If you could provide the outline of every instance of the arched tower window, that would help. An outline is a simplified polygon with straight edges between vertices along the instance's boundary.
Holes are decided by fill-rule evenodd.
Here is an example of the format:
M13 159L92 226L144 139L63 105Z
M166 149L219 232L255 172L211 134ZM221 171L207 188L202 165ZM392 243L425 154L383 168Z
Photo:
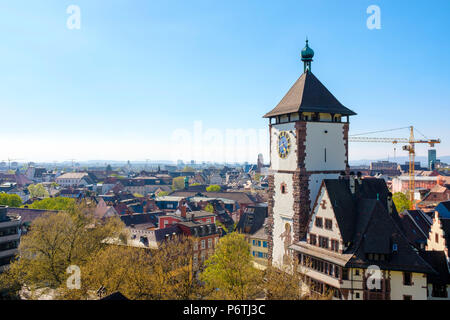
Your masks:
M287 192L287 185L284 183L282 183L280 187L281 188L281 192L282 194L286 194Z

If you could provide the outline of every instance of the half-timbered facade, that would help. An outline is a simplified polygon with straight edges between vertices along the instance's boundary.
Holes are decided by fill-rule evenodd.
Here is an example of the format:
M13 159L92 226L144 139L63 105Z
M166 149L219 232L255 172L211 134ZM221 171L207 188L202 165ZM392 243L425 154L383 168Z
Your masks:
M384 180L380 179L364 179L354 176L347 177L343 176L339 179L326 179L322 183L311 214L305 239L293 244L290 248L299 261L301 270L305 275L309 289L312 293L323 294L331 293L335 299L356 300L382 299L387 300L423 300L427 299L427 274L436 274L434 270L417 252L404 235L400 227L398 214Z

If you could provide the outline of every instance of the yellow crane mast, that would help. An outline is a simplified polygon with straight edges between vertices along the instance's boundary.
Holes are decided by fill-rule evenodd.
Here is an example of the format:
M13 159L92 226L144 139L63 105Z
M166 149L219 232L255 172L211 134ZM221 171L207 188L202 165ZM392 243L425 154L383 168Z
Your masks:
M415 205L414 195L415 187L415 144L429 144L431 148L436 144L441 142L440 139L434 139L416 140L414 136L414 127L410 125L410 135L409 139L407 138L392 138L362 137L358 135L354 135L349 137L349 142L371 142L380 143L407 144L402 147L403 150L408 151L409 155L409 183L408 188L409 198L411 202L411 209L413 209ZM383 132L392 131L398 129L391 129L393 130L376 131L379 132Z

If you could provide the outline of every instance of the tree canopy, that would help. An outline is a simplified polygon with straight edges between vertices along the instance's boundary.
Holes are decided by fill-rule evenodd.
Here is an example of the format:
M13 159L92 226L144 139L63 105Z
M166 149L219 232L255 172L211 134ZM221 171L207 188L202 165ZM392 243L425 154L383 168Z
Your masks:
M161 191L157 193L158 198L159 197L163 197L169 195L169 192L165 191Z
M184 177L174 177L172 181L172 189L175 190L179 190L184 189L185 185L185 182Z
M25 285L30 291L35 292L40 289L58 289L65 286L68 275L66 271L70 265L82 266L106 246L105 239L114 238L119 238L124 229L124 225L118 217L110 218L104 222L95 220L92 214L92 208L81 206L72 212L49 213L34 220L29 233L21 237L19 248L19 259L11 263L9 270L3 274L0 280L4 287L14 287L21 288Z
M305 273L302 267L301 269L292 257L289 257L289 263L281 266L269 265L264 272L264 286L267 300L299 300L304 299L302 283L304 283ZM297 272L292 272L294 270Z
M62 299L89 299L96 298L96 291L101 287L105 288L104 296L119 291L129 299L138 300L161 300L168 299L173 300L180 299L184 300L197 298L201 291L198 283L193 276L191 267L192 247L191 239L180 237L168 242L164 242L158 250L154 250L118 245L110 245L92 255L87 263L81 266L82 280L80 290L70 290L63 288Z
M76 205L76 203L75 199L63 197L58 197L54 198L46 198L41 200L35 201L31 204L27 207L33 209L48 210L68 211L70 212L74 210Z
M127 232L124 225L118 217L112 217L102 222L93 217L93 206L79 205L71 212L49 213L33 221L29 233L23 236L20 243L18 259L11 263L9 270L0 275L0 288L6 289L14 296L24 289L31 299L38 298L43 294L51 293L53 299L98 299L97 290L103 286L106 295L119 291L130 299L160 300L165 299L198 299L204 295L199 282L194 275L192 267L193 245L191 238L178 236L161 243L157 250L126 246ZM79 267L80 283L79 288L70 288L67 284L72 274L67 271L69 266Z
M210 203L209 203L205 206L204 210L208 212L214 213L214 208L212 204Z
M208 192L219 192L221 191L221 187L218 185L211 185L207 187L206 190Z
M237 300L242 300L253 299L260 295L262 291L262 272L254 268L250 251L250 247L243 235L236 233L231 233L220 239L216 248L215 252L205 263L205 270L200 274L200 279L205 282L206 289L210 291L209 298L214 299Z
M0 193L0 205L2 205L12 207L20 207L22 203L22 200L19 195L13 194Z
M31 198L42 198L50 196L48 192L42 184L33 184L28 186L28 190Z
M404 211L405 210L409 210L411 207L411 202L405 194L401 192L398 192L393 194L392 198L395 205L398 213L400 213Z

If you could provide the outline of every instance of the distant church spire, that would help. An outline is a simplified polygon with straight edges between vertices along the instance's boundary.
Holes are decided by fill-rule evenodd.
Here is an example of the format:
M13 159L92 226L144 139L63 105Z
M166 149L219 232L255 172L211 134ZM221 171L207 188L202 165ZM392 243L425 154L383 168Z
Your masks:
M307 38L306 39L306 44L305 48L301 51L301 59L304 63L304 72L310 72L311 70L311 62L314 60L312 59L314 56L314 51L309 47L308 42L309 42Z

